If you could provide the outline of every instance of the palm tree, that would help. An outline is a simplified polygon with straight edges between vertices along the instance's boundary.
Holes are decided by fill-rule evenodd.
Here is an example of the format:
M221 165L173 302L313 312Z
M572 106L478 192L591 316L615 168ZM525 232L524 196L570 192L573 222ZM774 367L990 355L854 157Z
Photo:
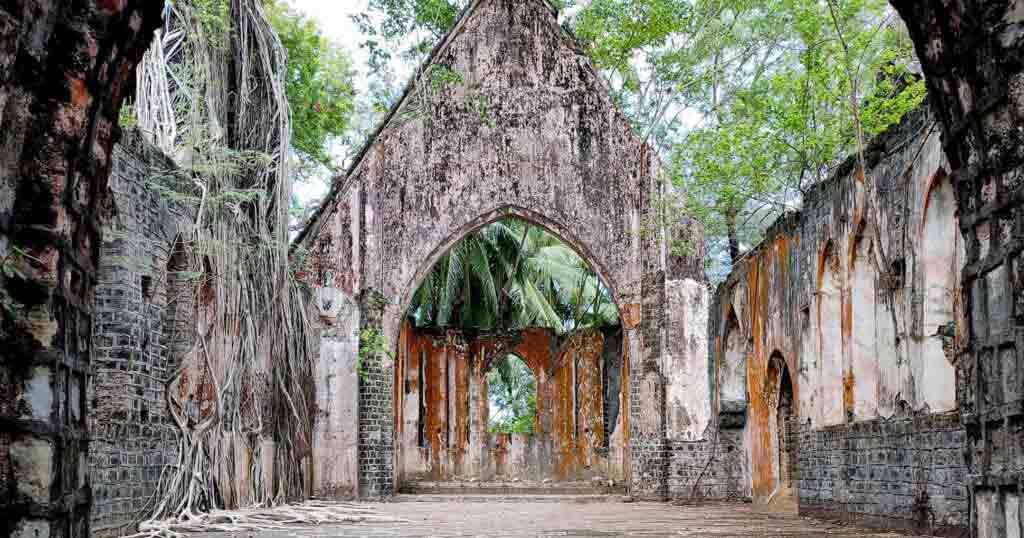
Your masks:
M518 433L533 433L536 416L536 381L531 370L522 359L514 355L507 355L495 363L487 376L489 408L490 406L489 429L493 432Z
M409 314L419 326L475 328L480 329L519 329L529 327L547 327L560 334L584 327L617 324L618 314L609 292L594 272L578 254L550 233L517 219L505 219L483 227L464 238L439 260L414 295Z

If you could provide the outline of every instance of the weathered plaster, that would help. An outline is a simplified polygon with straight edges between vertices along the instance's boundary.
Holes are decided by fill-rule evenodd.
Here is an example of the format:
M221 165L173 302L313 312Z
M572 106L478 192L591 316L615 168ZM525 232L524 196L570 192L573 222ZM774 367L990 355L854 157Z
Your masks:
M317 428L314 433L313 448L320 458L313 475L313 492L314 496L342 498L354 496L358 481L355 454L357 444L358 382L356 363L358 356L360 318L358 306L345 292L334 288L317 288L315 294L316 314L324 325L319 345L319 359L314 370L316 377Z
M719 344L710 347L716 369L720 417L726 417L739 393L732 382L737 376L731 366L743 357L747 406L742 408L745 448L749 460L751 493L756 501L766 502L780 487L778 398L768 359L780 356L791 374L795 401L793 411L802 426L815 432L828 427L831 436L854 435L844 425L890 418L898 412L934 413L957 409L951 391L956 378L947 351L963 344L962 306L954 299L965 258L955 231L956 213L943 194L950 190L939 138L933 130L931 116L920 110L874 141L867 153L868 173L859 175L854 158L805 197L803 212L783 216L769 231L763 243L745 255L715 295L710 337ZM852 514L864 508L846 482L825 482L826 495ZM939 327L937 312L949 323L948 338L933 337ZM935 510L959 511L957 503L935 506ZM803 504L806 487L797 492ZM875 188L865 191L868 177ZM907 515L893 510L895 519ZM723 426L737 422L732 417Z
M643 406L622 406L631 441L644 445L643 450L622 450L638 469L653 466L663 469L633 484L639 490L657 492L665 489L663 338L666 277L701 280L703 241L699 227L685 219L672 224L671 237L686 236L694 242L693 255L666 255L667 234L643 228L654 224L652 198L662 189L656 155L630 128L625 117L616 110L604 83L571 35L561 28L549 4L541 0L477 0L429 58L399 104L344 177L337 180L327 201L298 239L295 248L310 254L302 275L313 286L339 288L354 297L380 297L380 320L371 322L396 350L402 321L412 295L439 257L466 234L496 219L515 216L547 229L577 251L596 271L611 292L622 316L628 356L643 368L633 368L623 391L628 392L636 375L647 380L659 399L645 400ZM374 432L360 437L359 458L368 462L392 462L359 471L368 493L387 494L397 482L390 449L392 422L379 417L395 413L394 370L385 359L360 386L360 423ZM439 87L429 82L438 69L453 72L460 81ZM650 420L631 421L643 412Z

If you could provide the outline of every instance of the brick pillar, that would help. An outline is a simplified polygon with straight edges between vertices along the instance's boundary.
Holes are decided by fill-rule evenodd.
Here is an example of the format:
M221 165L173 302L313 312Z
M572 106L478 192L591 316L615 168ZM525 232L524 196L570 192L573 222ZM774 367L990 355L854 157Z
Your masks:
M387 299L379 293L372 290L366 290L360 296L360 322L361 334L359 344L362 359L359 383L358 480L358 494L360 499L389 498L394 492L394 384L394 358L387 353L392 351L394 343L384 341L382 318ZM372 339L377 339L387 352L370 352Z
M90 373L92 306L103 219L110 213L107 183L121 102L133 80L133 71L161 18L162 0L77 1L16 0L0 2L0 266L0 515L0 536L43 538L52 536L87 537L91 494L87 478L88 433L84 414L87 377Z
M967 244L967 263L963 277L963 296L969 319L969 345L957 357L958 401L969 438L965 450L973 506L973 536L1022 536L1021 468L1024 463L1024 430L1020 429L1024 416L1024 265L1024 113L1024 0L891 0L909 28L928 81L930 101L943 126L943 144L953 170L960 214L960 225Z

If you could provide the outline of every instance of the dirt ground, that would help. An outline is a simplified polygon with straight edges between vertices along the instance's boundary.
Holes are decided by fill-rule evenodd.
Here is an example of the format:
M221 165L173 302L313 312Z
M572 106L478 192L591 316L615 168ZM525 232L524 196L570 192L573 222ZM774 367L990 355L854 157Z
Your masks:
M595 503L535 502L398 502L364 505L380 515L401 520L396 522L359 523L316 527L303 526L271 531L193 535L209 538L324 538L347 537L374 538L383 537L438 538L471 537L487 538L522 537L564 537L587 538L610 537L740 537L805 538L826 536L842 538L874 538L904 536L891 533L880 533L756 508L748 504L710 504L678 506L666 503L632 503L610 502Z

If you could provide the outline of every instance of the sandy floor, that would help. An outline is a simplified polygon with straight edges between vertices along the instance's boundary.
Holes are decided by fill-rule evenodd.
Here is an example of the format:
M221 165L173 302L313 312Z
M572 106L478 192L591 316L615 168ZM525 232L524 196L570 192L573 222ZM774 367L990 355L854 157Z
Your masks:
M367 523L317 527L290 527L286 529L254 533L208 534L209 538L224 537L243 538L414 537L422 538L467 537L648 537L760 537L795 538L828 536L841 538L899 536L895 534L882 534L786 514L775 513L755 508L748 504L715 504L680 506L663 503L537 503L503 502L469 503L435 502L400 502L367 505L383 515L404 520L396 523Z

